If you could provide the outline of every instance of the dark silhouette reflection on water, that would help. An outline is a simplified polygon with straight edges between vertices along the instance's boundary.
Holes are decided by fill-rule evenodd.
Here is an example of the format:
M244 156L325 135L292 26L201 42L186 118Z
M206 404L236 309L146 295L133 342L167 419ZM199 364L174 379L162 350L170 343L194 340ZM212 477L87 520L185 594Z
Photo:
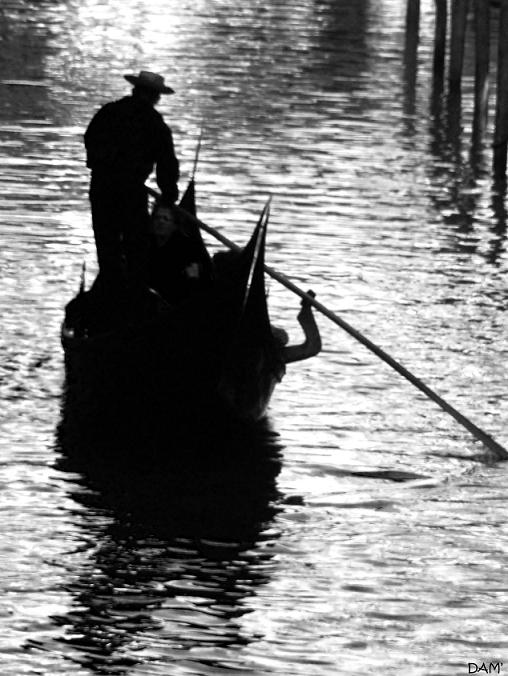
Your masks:
M428 174L431 186L430 196L445 225L450 226L450 246L454 250L470 254L482 252L489 263L496 265L505 248L506 230L506 216L505 207L506 187L491 180L491 204L492 236L489 247L481 246L480 235L475 232L477 213L481 200L481 187L492 174L490 155L483 133L474 127L468 135L464 120L463 98L461 90L446 89L442 69L434 67L429 105L429 149L432 160L428 165ZM417 132L418 114L416 98L418 68L417 49L417 26L414 21L411 25L406 25L405 44L403 55L403 75L404 133L410 150L415 150L418 142Z
M73 597L73 609L66 614L52 619L63 631L56 647L69 659L99 674L123 674L135 665L153 662L166 665L183 661L204 673L230 663L239 647L252 639L242 631L240 618L250 610L245 600L255 595L258 588L269 580L272 567L270 548L276 535L267 532L277 509L276 477L280 469L280 448L267 423L250 428L215 429L207 433L180 435L164 439L149 439L146 434L123 436L112 430L100 433L75 429L65 411L58 431L59 469L70 473L71 496L88 517L79 519L84 541L92 541L85 559L75 571L69 566L65 588ZM138 443L143 444L143 453L132 452Z
M488 258L489 262L493 264L499 265L500 259L506 249L507 225L508 212L506 206L507 185L506 180L502 181L498 181L493 183L491 195L491 206L494 217L494 223L493 232L494 236L492 240Z
M439 90L435 90L431 99L430 138L430 151L434 161L429 166L428 173L432 188L431 196L437 210L442 216L443 222L453 228L452 233L453 249L470 254L482 253L490 264L497 264L500 256L504 250L506 237L505 187L490 179L492 168L486 148L478 139L467 138L464 133L462 102L460 94L444 95ZM482 189L486 181L490 182L492 234L488 248L481 245L480 233L475 232L478 215L478 209L482 200Z
M453 227L453 248L469 254L482 253L489 263L496 265L505 248L506 232L506 211L505 206L506 186L495 181L492 177L491 153L484 135L473 126L469 134L464 122L463 98L461 91L445 91L443 81L439 74L434 74L429 105L430 113L430 140L429 149L433 162L429 164L428 174L432 188L431 196L438 212L442 214L443 223ZM488 248L480 245L480 236L475 233L477 211L480 204L482 187L490 178L492 235Z
M456 95L447 100L442 110L435 101L432 106L434 113L431 124L431 142L430 149L435 161L430 167L429 174L434 185L445 188L436 194L435 201L436 206L441 213L445 223L453 226L455 231L465 235L470 234L473 229L474 214L477 200L474 193L475 177L471 163L463 157L463 149L461 103L460 95ZM465 241L460 238L455 240L455 247L472 254L476 251L476 246L469 238Z

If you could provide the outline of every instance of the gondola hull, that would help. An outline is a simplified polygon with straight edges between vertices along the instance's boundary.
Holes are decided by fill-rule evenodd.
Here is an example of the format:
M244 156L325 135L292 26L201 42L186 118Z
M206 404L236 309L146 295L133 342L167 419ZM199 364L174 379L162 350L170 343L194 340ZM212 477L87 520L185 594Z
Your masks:
M218 281L179 304L170 304L153 291L146 290L131 307L126 320L100 330L90 331L90 320L95 310L96 301L91 293L82 291L68 306L62 329L62 342L65 355L67 404L96 422L112 421L116 424L151 425L210 425L221 419L253 422L264 416L275 386L283 377L285 369L281 348L272 334L266 303L263 268L264 233L259 226L242 254L232 277Z
M166 321L160 320L149 326L120 331L90 339L75 339L65 326L63 332L66 373L66 393L81 406L94 406L112 413L133 415L137 411L143 412L143 417L179 420L189 418L197 421L220 414L246 420L260 419L264 415L274 388L284 375L284 367L277 350L265 345L230 345L231 352L227 351L229 333L216 330L188 335L187 331L178 331Z

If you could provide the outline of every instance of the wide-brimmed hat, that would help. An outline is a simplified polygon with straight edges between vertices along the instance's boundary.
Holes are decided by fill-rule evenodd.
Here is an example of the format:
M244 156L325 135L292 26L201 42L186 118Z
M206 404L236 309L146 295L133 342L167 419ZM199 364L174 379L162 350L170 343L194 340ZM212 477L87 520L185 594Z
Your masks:
M175 93L173 89L165 85L164 79L161 75L148 71L141 70L138 75L124 75L124 77L127 81L136 86L152 89L162 94L170 94Z

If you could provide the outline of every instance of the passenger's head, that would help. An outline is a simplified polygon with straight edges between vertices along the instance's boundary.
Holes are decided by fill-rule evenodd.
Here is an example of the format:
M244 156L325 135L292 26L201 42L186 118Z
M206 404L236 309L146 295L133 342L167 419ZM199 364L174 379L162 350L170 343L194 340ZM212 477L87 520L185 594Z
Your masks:
M225 251L222 250L215 253L212 258L214 273L217 279L227 279L231 278L239 271L240 267L241 253L233 250Z
M175 214L171 208L161 204L156 205L152 214L151 227L157 246L163 246L178 229L178 223Z

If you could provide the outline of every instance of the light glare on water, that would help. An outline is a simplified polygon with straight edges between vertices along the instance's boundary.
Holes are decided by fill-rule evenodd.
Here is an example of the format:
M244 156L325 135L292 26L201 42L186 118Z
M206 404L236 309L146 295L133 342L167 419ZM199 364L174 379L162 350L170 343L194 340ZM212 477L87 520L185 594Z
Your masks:
M197 474L182 488L148 467L145 474L89 472L67 460L60 430L63 360L58 333L64 305L77 290L84 260L89 283L96 269L82 136L91 115L103 102L129 93L123 74L147 68L160 71L177 92L158 106L173 130L185 186L202 126L203 144L197 178L199 215L236 242L245 243L269 194L273 199L266 260L375 342L505 446L508 442L508 374L506 200L490 179L490 128L483 157L474 167L469 154L473 62L466 58L461 139L449 138L442 117L430 115L434 2L423 1L418 77L413 91L406 79L403 59L405 2L357 0L233 3L220 1L104 0L5 0L0 8L0 229L1 393L0 536L0 654L4 676L26 674L268 674L304 676L397 674L455 676L468 673L468 664L508 663L506 465L477 461L484 448L415 388L324 317L318 316L324 349L317 358L291 366L273 398L270 417L280 451L253 489L246 477ZM273 321L299 342L298 299L269 279L269 303Z

